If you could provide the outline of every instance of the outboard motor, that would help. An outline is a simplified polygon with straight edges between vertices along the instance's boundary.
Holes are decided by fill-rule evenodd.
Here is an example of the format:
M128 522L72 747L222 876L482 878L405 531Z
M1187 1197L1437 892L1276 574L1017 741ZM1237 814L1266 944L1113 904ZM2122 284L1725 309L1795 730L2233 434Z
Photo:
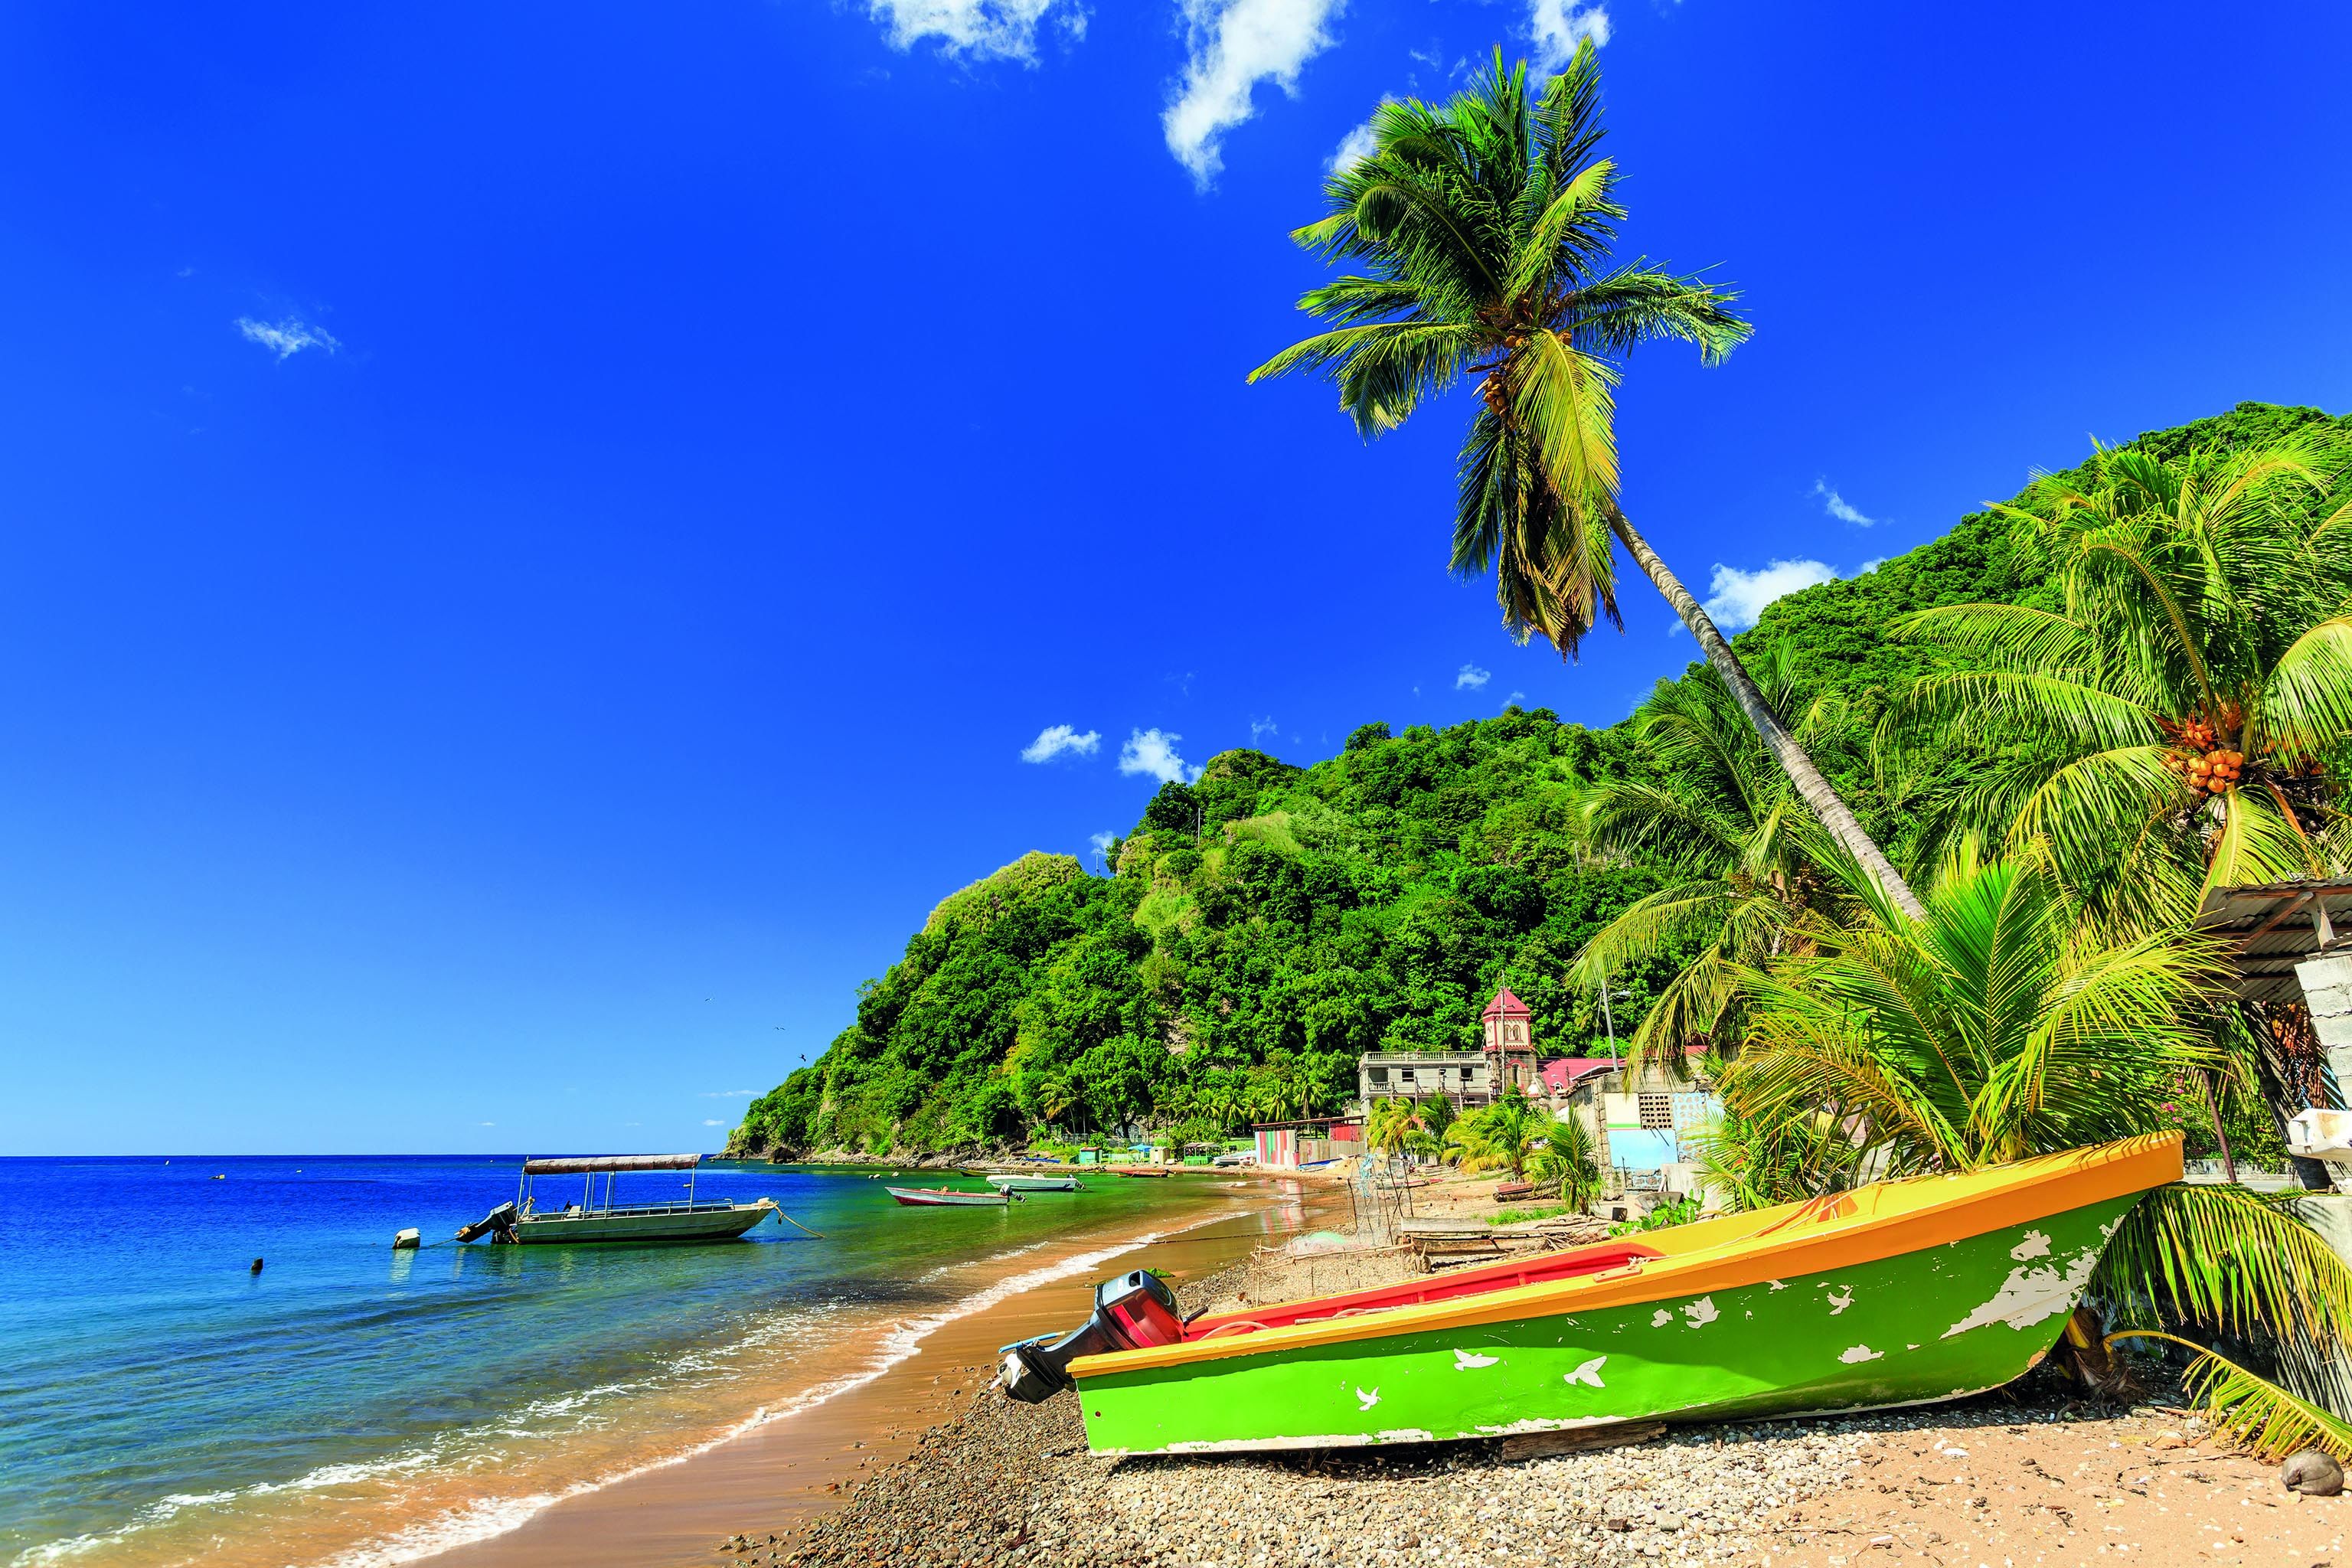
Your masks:
M1035 1405L1075 1384L1066 1368L1076 1357L1179 1342L1183 1339L1183 1323L1173 1291L1156 1275L1139 1269L1097 1285L1093 1313L1083 1326L1059 1337L1046 1336L1009 1346L1000 1371L1006 1394L1016 1400Z
M495 1242L512 1244L516 1241L514 1227L519 1217L515 1204L509 1201L494 1209L481 1220L459 1229L456 1234L457 1243L467 1243L487 1233L491 1234Z

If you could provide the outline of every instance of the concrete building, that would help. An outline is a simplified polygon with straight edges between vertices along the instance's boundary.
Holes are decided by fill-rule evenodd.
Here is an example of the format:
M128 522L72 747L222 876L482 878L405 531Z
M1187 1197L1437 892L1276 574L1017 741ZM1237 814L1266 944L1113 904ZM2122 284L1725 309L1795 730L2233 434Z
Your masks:
M1500 989L1481 1014L1482 1048L1476 1052L1371 1052L1360 1057L1358 1100L1366 1109L1381 1099L1401 1098L1417 1100L1442 1093L1464 1109L1486 1106L1509 1085L1531 1094L1540 1094L1542 1087L1536 1058L1531 1010L1507 987Z
M1368 1109L1378 1100L1398 1098L1419 1100L1433 1094L1444 1094L1459 1107L1477 1107L1490 1103L1495 1092L1492 1072L1485 1053L1455 1052L1370 1052L1360 1058L1359 1101Z

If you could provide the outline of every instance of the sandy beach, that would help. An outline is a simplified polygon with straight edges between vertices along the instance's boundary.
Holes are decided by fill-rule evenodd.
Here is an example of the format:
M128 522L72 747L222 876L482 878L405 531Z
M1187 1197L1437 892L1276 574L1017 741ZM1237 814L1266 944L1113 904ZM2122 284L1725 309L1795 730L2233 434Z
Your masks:
M1851 1417L1675 1428L1639 1444L1510 1462L1495 1443L1403 1446L1392 1449L1098 1461L1088 1457L1075 1400L1022 1406L990 1393L970 1400L797 1534L747 1531L716 1557L761 1568L1282 1568L1305 1563L1423 1568L1518 1562L1848 1568L1899 1560L1960 1568L2116 1561L2179 1568L2328 1568L2342 1558L2352 1498L2301 1498L2280 1488L2278 1469L2210 1441L2203 1424L2165 1389L2127 1408L2088 1405L2047 1370L1999 1392L1946 1405ZM1218 1297L1278 1289L1285 1265L1259 1260L1202 1283Z
M1169 1271L1182 1291L1291 1235L1346 1219L1346 1196L1326 1179L1221 1175L1171 1178L1198 1184L1207 1218L1179 1233L1125 1247L1118 1236L1093 1236L1013 1261L981 1284L983 1294L998 1296L984 1308L929 1327L904 1358L844 1390L691 1456L554 1502L512 1531L433 1555L434 1568L641 1568L712 1563L720 1542L732 1535L781 1536L801 1529L912 1453L927 1431L959 1421L977 1403L1002 1403L987 1387L1001 1344L1083 1321L1097 1280L1148 1263ZM1080 1272L1062 1272L1076 1256L1096 1259Z
M2155 1386L2130 1406L2098 1405L2047 1366L1997 1392L1941 1405L1846 1417L1669 1428L1617 1447L1507 1459L1499 1444L1402 1445L1388 1449L1094 1460L1074 1399L1016 1405L988 1386L997 1344L1076 1321L1087 1306L1085 1280L1030 1290L934 1335L924 1353L856 1394L657 1476L614 1488L463 1556L469 1562L739 1564L742 1568L1281 1568L1298 1563L1444 1565L1525 1562L1854 1568L1898 1559L1955 1568L2117 1561L2172 1567L2336 1563L2352 1521L2352 1499L2302 1499L2281 1489L2277 1470L2216 1442L2173 1386ZM1300 1257L1214 1226L1150 1252L1188 1302L1218 1309L1382 1283L1416 1270L1402 1249ZM1477 1184L1450 1180L1433 1208L1475 1214ZM1309 1191L1318 1222L1344 1216L1344 1194L1330 1187Z

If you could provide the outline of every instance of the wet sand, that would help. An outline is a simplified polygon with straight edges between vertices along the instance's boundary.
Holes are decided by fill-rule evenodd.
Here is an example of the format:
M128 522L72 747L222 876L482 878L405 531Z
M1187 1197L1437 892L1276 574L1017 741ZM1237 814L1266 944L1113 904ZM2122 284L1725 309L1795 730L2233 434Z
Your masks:
M1347 1197L1337 1186L1314 1181L1260 1179L1238 1190L1221 1179L1177 1177L1202 1184L1204 1207L1234 1201L1236 1213L1112 1256L1088 1269L1015 1293L982 1311L950 1320L925 1336L915 1353L866 1383L806 1409L771 1420L702 1453L557 1502L508 1533L454 1548L425 1560L437 1568L646 1568L712 1563L721 1542L731 1535L789 1534L853 1494L863 1480L908 1456L927 1428L961 1414L993 1376L998 1347L1017 1339L1076 1325L1088 1311L1095 1281L1147 1264L1167 1271L1180 1289L1286 1236L1345 1220ZM1117 1245L1117 1234L1082 1239L1005 1263L998 1280L1049 1268L1061 1259Z

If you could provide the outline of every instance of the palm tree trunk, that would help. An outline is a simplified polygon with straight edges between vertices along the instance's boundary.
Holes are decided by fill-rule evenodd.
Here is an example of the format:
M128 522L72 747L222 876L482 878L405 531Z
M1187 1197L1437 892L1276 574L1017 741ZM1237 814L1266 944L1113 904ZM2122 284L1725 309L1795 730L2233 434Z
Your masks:
M1811 810L1838 842L1904 911L1916 921L1925 921L1927 912L1884 853L1769 706L1706 611L1616 507L1610 508L1612 529L1659 592L1676 611Z

